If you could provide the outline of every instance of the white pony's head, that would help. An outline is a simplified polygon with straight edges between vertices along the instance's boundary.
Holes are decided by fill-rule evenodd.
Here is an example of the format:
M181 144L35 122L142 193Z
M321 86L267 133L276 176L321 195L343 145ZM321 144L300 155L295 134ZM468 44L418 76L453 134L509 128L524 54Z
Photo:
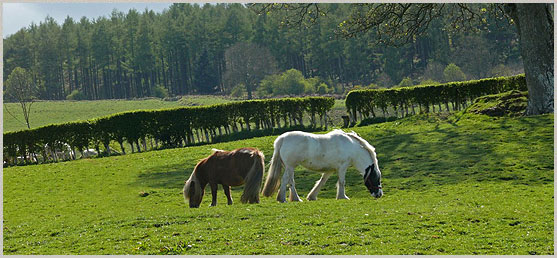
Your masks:
M381 173L379 170L378 166L375 166L375 164L371 165L365 169L364 177L364 181L365 185L368 189L373 197L378 198L380 198L383 194L381 183Z
M363 148L369 153L371 161L367 158L366 161L372 163L368 166L366 163L363 167L362 165L361 168L365 167L363 174L364 183L373 197L380 198L383 194L381 182L381 172L378 166L376 157L375 148L369 144L366 140L362 138L356 133L353 131L346 134L357 140Z

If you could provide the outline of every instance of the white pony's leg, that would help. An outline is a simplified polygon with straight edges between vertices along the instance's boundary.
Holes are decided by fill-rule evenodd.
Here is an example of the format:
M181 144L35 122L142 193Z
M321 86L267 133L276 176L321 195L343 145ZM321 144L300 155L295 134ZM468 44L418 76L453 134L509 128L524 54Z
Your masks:
M286 192L287 184L288 184L290 180L289 172L290 170L294 171L289 166L285 166L285 170L283 175L281 181L280 187L277 196L277 201L281 202L282 203L286 202Z
M349 199L345 194L345 177L347 168L345 167L343 167L339 169L338 173L337 192L337 199Z
M328 173L323 173L321 177L316 183L312 189L309 193L307 197L307 200L317 200L317 196L319 192L322 187L326 182L333 172L326 172Z
M297 193L295 186L294 175L294 169L292 169L289 174L290 190L290 201L302 202L302 201Z

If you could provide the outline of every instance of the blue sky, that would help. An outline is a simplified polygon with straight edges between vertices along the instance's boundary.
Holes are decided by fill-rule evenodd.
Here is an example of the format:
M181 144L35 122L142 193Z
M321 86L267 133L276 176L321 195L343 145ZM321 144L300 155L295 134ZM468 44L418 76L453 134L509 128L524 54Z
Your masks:
M103 16L109 16L113 9L125 12L133 8L141 12L147 8L156 12L161 12L172 4L168 3L154 2L156 3L3 3L3 17L2 21L3 31L3 38L16 32L21 28L29 26L32 22L38 24L43 21L48 15L54 18L61 25L67 16L74 18L74 20L78 20L85 16L91 19Z

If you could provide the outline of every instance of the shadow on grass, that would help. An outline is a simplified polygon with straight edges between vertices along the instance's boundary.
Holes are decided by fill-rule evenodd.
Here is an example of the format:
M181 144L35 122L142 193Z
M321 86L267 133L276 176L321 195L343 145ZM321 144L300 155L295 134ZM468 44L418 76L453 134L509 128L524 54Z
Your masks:
M194 168L193 166L181 169L171 166L160 166L151 168L147 171L140 173L136 181L131 184L136 185L142 185L147 186L153 188L176 189L182 189L184 185L184 182L188 179Z
M540 134L539 125L518 122L504 126L507 120L503 120L498 123L486 123L482 129L472 125L439 128L421 133L396 135L390 139L383 138L378 143L384 152L378 154L386 178L401 180L401 188L410 188L419 189L435 185L456 184L467 180L478 181L511 181L518 184L530 184L547 183L553 181L553 174L546 171L554 171L550 157L547 153L553 147L543 142L552 139L548 134ZM520 148L533 144L542 150L528 153ZM524 132L519 135L514 131L521 127Z
M377 148L379 166L383 173L385 190L394 189L405 189L422 190L437 185L457 184L466 181L509 181L519 184L545 184L553 182L553 142L552 119L546 116L537 118L487 119L476 124L472 123L474 118L468 118L455 124L439 120L432 124L430 120L423 131L407 133L387 128L377 130L368 128L354 129ZM167 166L154 167L150 171L140 174L137 183L157 188L165 188L180 189L192 171L195 164L190 164L186 169ZM299 166L295 173L295 180L300 196L305 196L319 178L321 174L309 171ZM353 168L349 168L346 177L347 187L358 191L366 192L361 175ZM336 185L337 177L336 172L328 181L318 196L322 198L334 198L336 194ZM269 164L267 157L265 177ZM532 150L523 150L529 147L535 148ZM232 190L240 191L243 187ZM547 129L539 128L547 125ZM486 119L479 117L475 119Z

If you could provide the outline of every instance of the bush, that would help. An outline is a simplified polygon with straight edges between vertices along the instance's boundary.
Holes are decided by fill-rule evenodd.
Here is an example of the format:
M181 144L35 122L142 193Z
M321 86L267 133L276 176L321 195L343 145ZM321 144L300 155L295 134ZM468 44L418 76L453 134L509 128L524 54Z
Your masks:
M299 95L303 93L305 88L306 82L304 77L301 72L295 69L291 69L283 73L273 90L273 95Z
M139 147L139 140L147 138L155 139L165 147L175 147L184 145L201 144L199 140L195 144L193 134L195 129L198 136L203 134L205 143L215 141L218 131L220 135L230 134L230 129L236 131L238 123L246 131L252 131L250 124L255 124L257 130L298 126L303 126L302 119L304 113L309 115L312 119L312 127L316 127L317 121L315 117L323 119L334 104L334 99L326 97L310 97L306 98L290 98L242 101L208 106L185 107L157 110L142 110L118 113L88 121L49 125L29 130L4 133L4 157L14 158L18 156L23 156L27 153L41 153L45 144L53 145L57 142L68 143L73 149L84 149L90 146L108 146L111 141L115 141L121 144L126 141Z
M453 63L451 63L445 68L443 73L446 82L451 82L462 81L466 80L466 76L458 66Z
M436 85L440 84L440 83L434 80L430 79L426 79L422 80L419 84L420 85Z
M503 64L499 64L491 69L491 71L490 71L493 77L509 76L513 74L512 73L511 69L507 67Z
M235 86L234 86L230 94L232 97L241 98L245 97L247 93L244 85L243 84L239 84Z
M414 85L412 79L408 78L410 77L405 77L398 85L398 87L407 87L412 86Z
M396 110L407 109L416 105L427 112L430 106L452 103L454 108L459 109L463 102L485 95L499 93L512 90L526 91L526 86L525 77L523 74L518 76L494 78L461 82L456 82L434 85L425 85L409 87L404 87L392 89L362 90L353 90L348 93L345 103L348 111L351 117L352 123L356 122L356 116L358 112L366 118L370 115L375 116L375 110L385 110L390 107Z
M292 95L311 94L316 93L321 94L334 93L335 91L334 87L330 86L318 77L306 79L301 72L295 69L291 69L281 74L270 75L265 77L261 82L257 90L258 97L269 96Z
M157 85L153 90L153 94L155 97L163 99L169 97L169 93L168 90L161 85Z
M67 100L85 100L86 98L84 94L78 90L76 90L78 89L74 90L68 95L66 97Z

